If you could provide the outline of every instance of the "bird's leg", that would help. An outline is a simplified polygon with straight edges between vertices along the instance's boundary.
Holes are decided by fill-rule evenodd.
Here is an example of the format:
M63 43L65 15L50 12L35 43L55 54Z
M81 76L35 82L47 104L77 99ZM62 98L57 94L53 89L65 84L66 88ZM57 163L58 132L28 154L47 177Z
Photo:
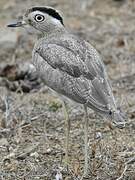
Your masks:
M85 120L84 125L84 136L85 150L85 159L84 172L84 176L88 175L88 166L89 162L88 164L89 159L88 154L88 115L87 108L84 104L84 112L85 110L84 118L84 122Z
M69 144L69 140L70 126L70 121L68 113L67 105L65 101L63 101L63 107L65 122L65 163L66 167L68 167L68 163L69 159L68 154Z

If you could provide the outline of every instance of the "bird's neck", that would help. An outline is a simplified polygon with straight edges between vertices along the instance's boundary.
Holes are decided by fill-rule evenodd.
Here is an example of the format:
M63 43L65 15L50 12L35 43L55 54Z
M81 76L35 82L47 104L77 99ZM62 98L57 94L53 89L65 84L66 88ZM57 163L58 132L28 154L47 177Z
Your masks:
M66 30L64 26L60 26L62 27L57 27L48 29L48 31L44 31L43 30L42 37L46 38L55 37L59 36L66 32Z

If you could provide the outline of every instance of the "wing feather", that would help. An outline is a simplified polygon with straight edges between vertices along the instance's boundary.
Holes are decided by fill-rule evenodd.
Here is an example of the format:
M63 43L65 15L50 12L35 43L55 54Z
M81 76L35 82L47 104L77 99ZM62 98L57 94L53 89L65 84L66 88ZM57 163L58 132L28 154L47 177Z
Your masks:
M96 109L98 109L102 111L109 111L108 107L111 106L115 107L115 103L110 84L108 82L108 78L105 71L104 66L101 60L97 51L91 45L86 42L72 37L72 38L67 39L67 38L59 40L57 39L54 40L49 42L42 42L42 46L39 47L41 48L35 48L36 53L38 53L52 68L57 69L62 72L66 73L73 78L77 82L72 84L74 84L73 93L75 94L72 96L77 96L84 99L86 98L82 96L87 96L87 104L88 104ZM85 81L88 83L83 83L83 81ZM81 82L80 80L81 77Z

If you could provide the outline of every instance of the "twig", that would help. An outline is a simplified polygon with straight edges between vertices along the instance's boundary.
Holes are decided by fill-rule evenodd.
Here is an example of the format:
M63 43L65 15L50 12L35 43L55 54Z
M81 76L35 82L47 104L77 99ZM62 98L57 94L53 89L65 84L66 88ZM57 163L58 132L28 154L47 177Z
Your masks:
M134 156L135 155L135 151L132 152L128 151L127 152L123 152L119 153L119 156L124 157Z
M135 157L132 158L126 162L126 164L130 164L135 163Z
M8 124L7 124L10 113L10 110L8 101L8 97L6 96L4 96L3 100L5 104L6 109L5 114L5 126L7 127Z
M17 159L21 159L24 158L33 151L39 146L39 143L37 143L31 147L29 147L29 148L25 150L25 152L20 154L20 155L17 156Z
M31 118L31 121L34 121L41 117L46 115L46 113L41 113L43 114L40 114L36 116Z
M123 177L127 169L127 165L125 165L125 167L120 177L115 180L119 180L123 179Z
M43 113L41 114L40 114L36 116L31 118L30 120L30 122L25 122L27 121L23 121L20 125L23 129L24 128L30 125L30 123L31 122L38 120L38 118L42 117L43 116L47 114Z

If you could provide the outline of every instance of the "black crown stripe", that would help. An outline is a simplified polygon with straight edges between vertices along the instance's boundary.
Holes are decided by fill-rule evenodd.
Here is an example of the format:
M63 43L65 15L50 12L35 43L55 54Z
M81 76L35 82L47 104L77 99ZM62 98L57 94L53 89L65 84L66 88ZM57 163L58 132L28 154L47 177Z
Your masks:
M64 25L62 17L60 15L55 9L47 7L34 7L30 10L33 11L40 11L44 13L46 13L51 16L57 19L61 22L62 25Z

